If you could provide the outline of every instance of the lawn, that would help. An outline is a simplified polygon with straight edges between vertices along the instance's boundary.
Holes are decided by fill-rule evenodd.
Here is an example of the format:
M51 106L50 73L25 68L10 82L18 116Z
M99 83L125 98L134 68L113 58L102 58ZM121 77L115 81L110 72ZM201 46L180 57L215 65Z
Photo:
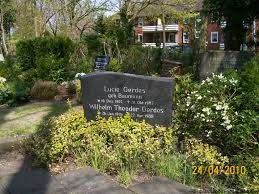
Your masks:
M15 136L23 134L29 134L35 132L39 127L41 125L52 116L57 116L67 111L68 107L66 104L60 104L48 102L34 102L36 103L31 103L24 105L16 107L0 107L0 138L9 136Z

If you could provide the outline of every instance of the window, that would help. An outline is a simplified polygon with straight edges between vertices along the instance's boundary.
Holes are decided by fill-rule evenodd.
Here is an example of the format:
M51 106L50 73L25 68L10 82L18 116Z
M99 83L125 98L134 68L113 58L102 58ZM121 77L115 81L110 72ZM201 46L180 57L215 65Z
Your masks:
M218 32L211 32L211 43L218 43Z
M189 43L189 37L187 32L183 32L183 43Z
M175 43L175 33L169 33L168 40L168 42L173 43Z
M138 42L144 43L143 42L143 35L142 34L138 34Z
M138 18L138 26L143 26L144 24L144 22L143 17L139 17L141 18Z

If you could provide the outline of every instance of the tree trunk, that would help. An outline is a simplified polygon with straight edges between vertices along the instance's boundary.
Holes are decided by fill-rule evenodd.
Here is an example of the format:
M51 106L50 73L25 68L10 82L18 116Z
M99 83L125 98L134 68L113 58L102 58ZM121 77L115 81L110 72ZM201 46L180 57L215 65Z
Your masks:
M3 47L5 55L8 55L8 50L6 44L5 34L4 23L4 15L1 9L0 12L0 22L1 36Z
M162 21L163 35L163 49L165 52L166 48L166 37L165 22L165 17L163 9L162 11Z
M227 21L227 23L226 27L224 31L225 37L225 50L229 50L240 51L240 46L243 42L244 44L245 30L242 21L235 21L232 19L229 18L225 21Z
M37 9L36 0L33 0L33 11L34 23L35 37L38 37L39 36L38 29L37 15L36 11Z

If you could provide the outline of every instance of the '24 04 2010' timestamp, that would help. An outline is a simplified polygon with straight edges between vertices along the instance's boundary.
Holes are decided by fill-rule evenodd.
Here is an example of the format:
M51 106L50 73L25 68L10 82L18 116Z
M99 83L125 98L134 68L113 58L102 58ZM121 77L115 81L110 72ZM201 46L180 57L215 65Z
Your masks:
M201 166L192 166L192 174L197 175L206 175L206 174L211 176L212 175L222 175L220 174L229 175L244 175L248 172L247 171L245 166L234 166L236 165L230 166L229 165L223 166L219 166L215 165L207 166L199 165Z

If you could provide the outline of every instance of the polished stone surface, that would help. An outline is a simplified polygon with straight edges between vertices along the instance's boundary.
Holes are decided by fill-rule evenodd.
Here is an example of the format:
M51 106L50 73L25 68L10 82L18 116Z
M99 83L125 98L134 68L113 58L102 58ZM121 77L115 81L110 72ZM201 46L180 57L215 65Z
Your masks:
M102 116L107 117L112 116L114 117L123 115L128 112L135 120L144 120L153 125L157 125L170 126L172 117L172 99L174 84L174 80L171 78L157 77L143 76L130 74L110 72L96 72L81 77L81 82L83 106L87 120L95 120L98 111Z

